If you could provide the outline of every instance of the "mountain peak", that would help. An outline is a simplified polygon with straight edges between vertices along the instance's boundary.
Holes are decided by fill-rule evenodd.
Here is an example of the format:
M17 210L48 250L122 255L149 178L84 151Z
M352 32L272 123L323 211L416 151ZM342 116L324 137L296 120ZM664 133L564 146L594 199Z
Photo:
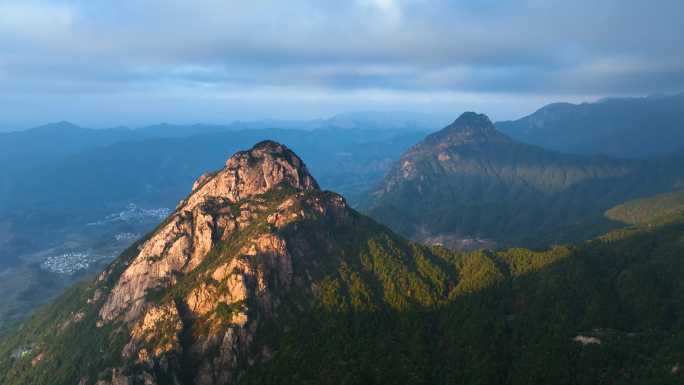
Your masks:
M319 189L318 184L309 172L303 161L291 150L282 144L268 140L255 144L250 150L238 152L227 161L225 166L222 170L212 173L207 173L198 178L193 187L193 193L178 206L185 206L189 209L209 199L222 199L232 202L236 202L251 196L265 193L269 190L284 183L301 190Z
M481 135L489 136L497 132L496 129L488 117L484 114L478 114L474 112L464 112L450 125L435 134L442 134L440 135L435 135L441 139L447 134L459 133L466 136Z
M362 209L366 209L374 206L386 195L402 189L409 182L418 180L417 184L425 184L426 175L432 175L435 169L445 172L459 169L464 159L477 158L480 151L487 151L493 147L510 144L510 138L498 131L486 115L473 112L464 112L451 124L439 131L429 135L423 140L409 149L394 163L389 168L379 183L369 191L369 198L355 207ZM422 191L423 187L417 187Z
M226 165L228 166L232 165L239 159L246 155L258 159L264 159L268 157L277 157L286 160L292 167L298 167L303 164L300 158L291 150L285 146L277 142L270 140L264 140L254 145L250 150L238 152L227 161Z
M461 114L454 122L451 126L469 126L480 127L493 126L493 125L489 118L484 114L478 114L474 112L467 111Z
M67 121L61 121L56 123L50 123L37 127L27 130L28 131L34 133L60 133L80 131L89 131L89 129L81 127L77 125Z
M239 152L230 158L222 170L202 175L195 183L189 196L181 202L162 227L156 230L149 240L140 246L138 255L126 270L100 311L103 324L112 321L125 309L121 319L126 322L133 321L150 309L145 293L178 283L177 275L190 273L205 260L209 251L220 242L230 240L238 232L244 230L254 223L269 223L263 229L280 228L296 219L308 215L295 201L305 199L302 190L319 190L318 185L300 158L286 146L272 141L262 141L249 150ZM340 196L334 196L314 204L315 208L324 211L315 216L336 215L338 219L345 217L346 204ZM254 247L283 254L284 241L267 231L268 235L254 233ZM282 272L280 279L283 285L289 286L290 280L287 265L278 267ZM240 254L255 254L248 244ZM203 314L205 310L196 312L195 316ZM268 210L272 211L267 215L263 213Z
M486 115L473 112L464 112L451 124L439 131L429 135L422 141L407 151L402 157L402 159L408 157L435 152L436 151L440 152L445 148L460 147L477 148L480 143L486 142L495 137L502 135L494 126L490 120Z

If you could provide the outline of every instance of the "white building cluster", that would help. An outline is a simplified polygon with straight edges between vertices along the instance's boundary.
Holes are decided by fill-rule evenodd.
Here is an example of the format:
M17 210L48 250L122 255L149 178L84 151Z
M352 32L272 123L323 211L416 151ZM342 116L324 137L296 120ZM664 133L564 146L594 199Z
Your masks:
M119 233L121 234L116 234L115 237L117 241L130 240L134 240L140 238L141 236L140 234L126 233Z
M164 219L170 214L171 210L167 208L148 209L140 208L131 203L128 208L129 209L110 215L99 221L86 224L89 226L103 225L107 223L121 220L126 221L137 219L153 218L158 219Z
M97 258L90 257L89 254L75 253L68 253L57 256L49 257L41 263L41 268L59 274L71 275L80 269L87 269Z

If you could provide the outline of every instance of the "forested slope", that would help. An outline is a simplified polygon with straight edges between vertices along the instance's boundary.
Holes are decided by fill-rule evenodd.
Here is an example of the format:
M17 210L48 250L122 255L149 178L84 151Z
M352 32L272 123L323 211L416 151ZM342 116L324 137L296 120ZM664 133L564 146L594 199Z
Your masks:
M438 237L456 238L469 237L490 238L502 245L534 246L549 243L580 242L617 228L619 223L603 216L604 212L614 206L632 200L648 197L680 188L684 179L683 154L654 159L621 159L598 155L566 154L548 150L513 139L498 131L485 115L468 112L463 114L452 124L426 138L408 150L390 168L378 184L352 200L355 208L366 212L374 218L415 241L421 242Z
M678 211L684 210L684 188L667 194L660 194L653 197L627 202L611 209L606 212L605 216L613 220L620 221L631 224L635 224L645 222L660 216Z
M0 342L0 384L50 384L175 383L223 384L230 380L240 383L471 383L476 384L621 383L680 383L683 379L677 365L684 361L684 260L684 214L672 214L638 226L617 231L579 246L556 246L535 252L524 249L462 253L414 244L345 205L343 199L333 193L320 191L291 152L273 153L273 160L299 166L296 176L267 188L246 176L261 169L265 175L279 175L263 165L259 153L278 145L266 143L236 156L242 166L203 176L177 211L154 232L133 245L98 278L75 286ZM233 190L220 205L205 191L215 191L226 172L237 172L248 186L258 187L257 194L244 195L246 190ZM165 275L156 287L151 280L160 273L155 266L172 261L184 236L192 237L188 267ZM239 225L228 232L211 227L212 249L202 255L207 232L182 230L187 222L200 227L208 214L217 224L234 217ZM150 282L144 296L116 306L123 297L115 295L136 282ZM136 269L140 263L150 263L149 276ZM239 281L244 283L246 297L237 299ZM159 244L160 255L147 255Z

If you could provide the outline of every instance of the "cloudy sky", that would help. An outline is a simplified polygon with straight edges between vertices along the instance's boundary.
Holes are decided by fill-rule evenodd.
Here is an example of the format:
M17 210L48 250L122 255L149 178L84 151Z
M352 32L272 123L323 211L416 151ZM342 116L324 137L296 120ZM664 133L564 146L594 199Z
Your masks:
M583 102L606 96L642 96L654 93L684 93L684 0L501 1L363 0L354 1L300 0L0 0L0 125L20 127L65 120L90 127L160 123L223 123L235 120L324 118L349 110L406 110L455 117L466 109L488 114L493 120L518 119L548 103L558 101Z

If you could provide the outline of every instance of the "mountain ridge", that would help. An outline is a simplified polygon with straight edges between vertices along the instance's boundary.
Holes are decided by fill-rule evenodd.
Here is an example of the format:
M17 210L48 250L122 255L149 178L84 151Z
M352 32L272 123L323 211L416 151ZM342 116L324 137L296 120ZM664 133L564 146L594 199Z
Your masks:
M6 170L23 170L29 167L45 163L89 148L105 146L122 141L141 141L150 137L145 134L127 129L113 128L97 130L82 127L66 121L52 123L22 131L16 131L5 133L0 133L0 159L3 165L12 165ZM0 167L0 172L7 172L4 167Z
M499 217L517 221L521 214L531 233L541 229L533 224L547 222L540 209L546 208L559 223L572 224L578 219L577 213L590 216L597 227L588 236L592 238L615 228L615 222L603 218L603 212L618 204L681 188L684 181L684 172L680 165L684 158L678 154L650 160L613 158L605 155L564 154L519 141L497 130L487 118L473 113L466 113L451 125L436 133L431 134L405 152L387 171L377 185L351 200L353 207L366 212L414 241L422 242L443 236L498 239L511 246L511 234L504 223L496 223L492 207L498 207L501 211ZM462 233L459 228L479 226L448 218L462 216L488 222L486 233ZM579 238L573 237L558 242L576 242ZM395 209L406 214L405 218L394 213ZM520 236L520 229L509 229Z
M564 103L553 103L543 107L532 114L514 121L502 121L495 124L498 129L516 139L545 148L566 153L602 154L623 158L653 158L666 155L684 149L684 133L684 93L657 99L645 98L608 98L599 102L578 104Z
M411 243L349 207L340 195L317 189L302 160L285 147L269 140L232 156L223 169L198 178L190 193L164 222L121 254L98 278L77 284L0 340L0 384L83 385L188 384L207 385L299 382L322 383L542 383L643 380L677 383L683 375L670 370L684 357L676 348L684 339L677 326L684 315L681 303L682 282L675 277L684 218L677 217L607 235L582 247L556 246L537 252L517 248L498 252L484 250L469 254ZM588 337L595 345L583 346Z
M390 167L381 181L365 195L369 197L357 207L367 209L373 206L372 202L389 194L400 194L401 190L413 190L416 194L425 196L428 190L440 189L445 186L430 187L426 184L421 186L420 181L451 178L448 184L457 190L467 190L468 184L487 187L477 187L477 191L467 192L467 196L458 197L451 203L447 200L431 207L421 206L423 210L450 204L487 203L538 203L540 199L552 205L554 201L571 201L579 199L573 189L583 189L587 181L628 177L638 171L646 175L645 170L653 166L654 162L612 158L602 155L589 156L576 154L563 154L518 141L498 131L488 119L479 121L483 126L474 132L468 125L457 126L451 125L436 133L428 135L425 139L406 151L402 157ZM498 186L510 185L514 190L492 194ZM674 186L679 175L675 172L668 182ZM675 158L664 158L663 162L676 162ZM629 195L629 190L624 187L622 193ZM467 136L459 137L464 131ZM437 203L441 198L432 200ZM419 184L411 186L414 181Z
M627 202L612 208L604 214L607 218L621 221L625 223L633 225L650 221L660 216L667 215L684 210L684 188L670 193L657 195L652 197Z

